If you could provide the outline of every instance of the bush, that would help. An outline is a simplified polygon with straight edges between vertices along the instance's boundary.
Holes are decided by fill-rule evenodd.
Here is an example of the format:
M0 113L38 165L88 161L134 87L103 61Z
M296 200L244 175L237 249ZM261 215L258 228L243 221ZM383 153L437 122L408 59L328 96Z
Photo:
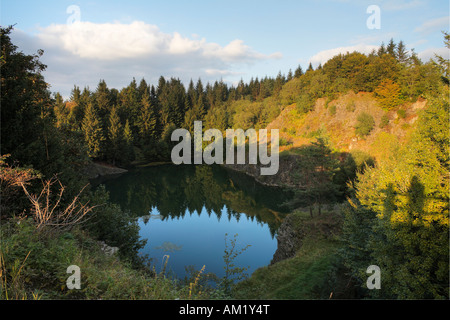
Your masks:
M292 142L288 140L285 138L281 137L279 140L279 146L285 146L292 145Z
M334 104L330 106L329 109L329 113L332 117L333 116L336 114L336 104L335 106Z
M382 81L380 85L375 89L375 93L378 101L381 107L385 110L391 110L395 108L402 103L401 94L401 90L400 86L396 83L389 79L385 79L387 80Z
M349 102L346 105L346 110L350 112L354 112L356 108L356 105L354 101L353 100Z
M359 115L357 119L357 123L355 127L355 132L358 136L363 137L365 137L370 134L370 133L373 129L375 125L375 122L372 116L364 112Z
M406 111L404 109L399 109L397 112L397 116L398 114L399 118L403 119L406 118Z
M379 126L380 128L384 128L388 125L390 120L389 121L389 117L385 114L384 114L381 119Z

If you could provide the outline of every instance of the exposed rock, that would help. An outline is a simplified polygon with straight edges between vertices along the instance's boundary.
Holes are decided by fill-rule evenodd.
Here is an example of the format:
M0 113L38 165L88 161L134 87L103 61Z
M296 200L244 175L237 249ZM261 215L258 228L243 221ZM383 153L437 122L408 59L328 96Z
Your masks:
M270 264L272 264L294 256L297 250L301 247L302 237L298 233L293 227L293 215L288 215L284 220L277 233L277 249Z
M324 213L324 214L316 216L312 218L293 214L288 215L284 220L277 233L277 249L271 262L273 264L288 258L294 257L296 253L301 247L304 240L308 237L316 239L322 238L329 239L340 233L341 223L342 222L338 215L331 213Z
M260 183L264 185L271 186L292 186L295 184L294 182L292 173L297 165L298 156L293 155L287 155L279 157L279 167L278 172L274 175L261 175L261 165L245 164L224 164L225 167L238 171L242 172L256 179Z
M106 255L111 256L118 252L119 248L117 247L112 247L107 245L106 243L102 241L98 241L99 244L101 249Z
M127 172L128 170L121 168L116 167L111 165L93 162L86 166L83 170L83 174L89 179L95 179L100 177L103 176L111 175L120 174Z

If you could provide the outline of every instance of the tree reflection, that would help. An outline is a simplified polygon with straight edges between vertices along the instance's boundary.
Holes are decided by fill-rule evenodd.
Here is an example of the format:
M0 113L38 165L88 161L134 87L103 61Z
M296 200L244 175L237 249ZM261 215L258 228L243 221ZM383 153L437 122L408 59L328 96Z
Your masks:
M225 211L228 220L234 218L238 220L245 217L262 224L268 224L273 237L286 213L283 209L282 205L290 195L278 188L263 186L247 175L226 169L218 166L194 165L177 166L169 165L155 167L141 168L105 182L106 189L110 192L111 200L118 203L125 210L129 210L135 217L152 216L157 216L163 220L168 219L181 219L187 214L200 214L205 211L209 216L213 214L220 220Z

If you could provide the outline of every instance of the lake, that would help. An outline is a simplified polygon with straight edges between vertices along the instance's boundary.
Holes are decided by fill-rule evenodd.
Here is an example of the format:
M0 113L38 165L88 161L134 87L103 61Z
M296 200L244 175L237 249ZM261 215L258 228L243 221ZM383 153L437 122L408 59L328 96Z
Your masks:
M196 165L163 165L134 169L115 178L106 179L102 182L110 194L110 200L120 205L123 210L129 210L138 220L141 238L147 239L147 245L139 252L151 258L152 265L159 271L167 261L166 271L182 279L186 274L186 266L199 270L205 265L204 273L212 272L221 278L224 274L224 264L225 236L230 241L236 235L236 250L251 245L233 261L240 267L248 267L247 271L249 275L258 268L269 264L277 248L276 232L286 214L281 207L287 196L280 188L263 186L247 175L218 166Z

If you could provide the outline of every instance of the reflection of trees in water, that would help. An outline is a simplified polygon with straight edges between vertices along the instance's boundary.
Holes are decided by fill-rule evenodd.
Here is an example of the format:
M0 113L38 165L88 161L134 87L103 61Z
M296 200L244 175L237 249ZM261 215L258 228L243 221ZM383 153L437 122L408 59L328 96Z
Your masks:
M279 206L285 199L286 195L279 190L262 186L253 179L243 174L229 171L217 166L175 166L167 165L136 170L107 182L106 187L113 201L119 203L125 210L129 210L136 216L147 216L155 207L163 220L169 218L174 219L183 217L187 214L191 215L196 213L200 215L202 211L206 211L208 215L214 214L220 220L224 211L229 220L233 217L238 220L242 218L243 214L248 218L262 224L268 224L273 237L284 215Z

